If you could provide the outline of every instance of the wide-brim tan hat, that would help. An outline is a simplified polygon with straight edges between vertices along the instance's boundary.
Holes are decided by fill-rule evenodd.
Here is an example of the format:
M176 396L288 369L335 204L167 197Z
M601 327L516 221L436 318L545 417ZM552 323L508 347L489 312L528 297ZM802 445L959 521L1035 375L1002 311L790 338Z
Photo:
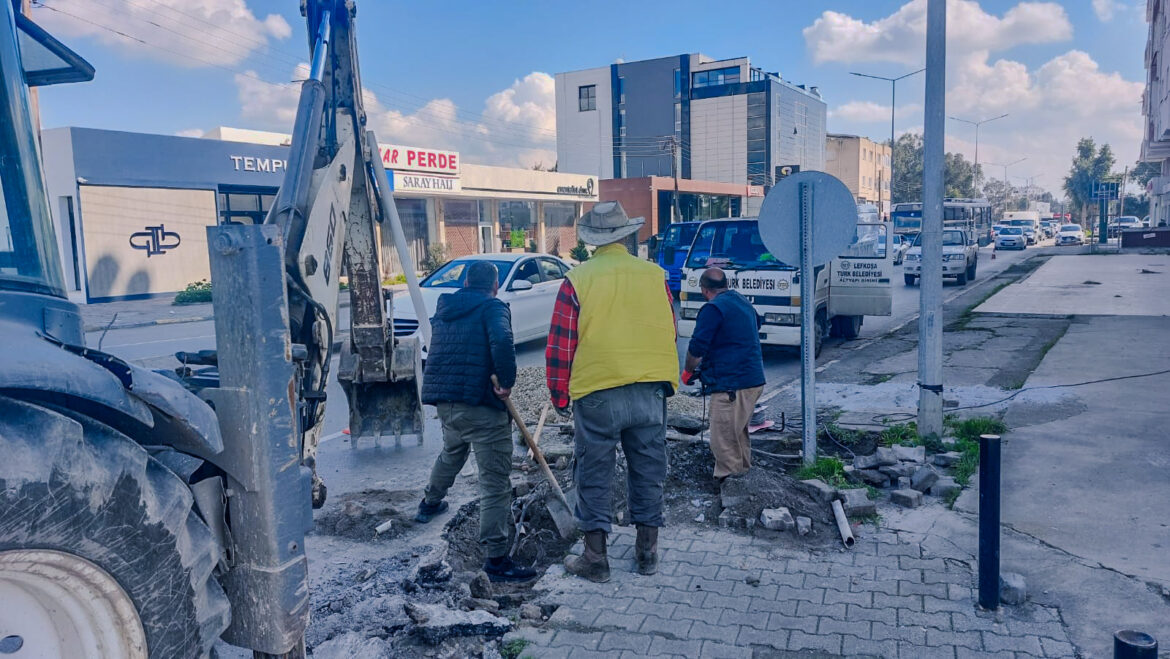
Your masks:
M629 218L619 202L615 201L597 203L592 209L581 217L577 225L577 233L579 238L586 243L595 246L601 246L616 242L638 231L646 221L643 217Z

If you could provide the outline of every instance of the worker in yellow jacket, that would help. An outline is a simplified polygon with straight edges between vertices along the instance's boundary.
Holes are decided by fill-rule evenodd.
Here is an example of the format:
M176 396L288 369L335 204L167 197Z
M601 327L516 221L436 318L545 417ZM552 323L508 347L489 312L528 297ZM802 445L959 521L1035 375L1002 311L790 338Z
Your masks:
M618 201L598 203L577 222L578 237L598 248L590 259L569 272L555 303L546 352L548 386L554 406L566 416L571 402L575 429L575 482L577 490L576 514L585 535L583 556L566 558L566 571L598 583L610 579L605 540L611 529L612 482L619 441L626 457L629 477L628 502L631 517L637 528L635 563L639 573L648 575L657 572L657 534L663 522L663 487L666 475L665 427L667 398L677 389L679 372L673 304L662 268L632 256L624 242L635 243L644 218L629 219Z

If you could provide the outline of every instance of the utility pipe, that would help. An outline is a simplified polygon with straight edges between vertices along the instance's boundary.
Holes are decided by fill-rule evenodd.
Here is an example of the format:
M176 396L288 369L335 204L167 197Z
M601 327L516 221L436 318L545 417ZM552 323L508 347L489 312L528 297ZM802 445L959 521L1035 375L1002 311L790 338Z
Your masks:
M855 544L855 539L851 531L851 528L847 519L840 500L834 500L832 503L832 508L839 533L840 533L844 546L848 549L852 549Z

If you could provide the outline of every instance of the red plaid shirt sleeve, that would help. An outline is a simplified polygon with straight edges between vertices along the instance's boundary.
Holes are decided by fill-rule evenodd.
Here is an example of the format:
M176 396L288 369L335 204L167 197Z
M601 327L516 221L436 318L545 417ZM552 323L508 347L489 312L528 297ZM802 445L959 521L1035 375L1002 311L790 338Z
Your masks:
M580 310L579 302L571 282L566 278L562 283L555 302L546 349L546 375L552 403L560 409L570 404L569 387L572 363L578 344L578 321Z

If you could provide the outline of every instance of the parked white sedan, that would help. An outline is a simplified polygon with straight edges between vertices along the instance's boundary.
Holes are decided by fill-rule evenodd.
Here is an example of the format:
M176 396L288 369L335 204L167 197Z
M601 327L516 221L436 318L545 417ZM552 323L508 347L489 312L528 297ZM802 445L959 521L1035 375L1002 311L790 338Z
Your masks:
M1081 226L1077 224L1065 224L1060 227L1060 230L1055 239L1056 245L1080 245L1084 243L1084 232Z
M492 261L499 271L500 283L498 297L510 305L514 339L517 344L547 336L550 327L552 311L557 294L570 265L558 257L546 254L518 253L495 253L467 256L450 261L420 282L420 288L428 315L433 317L439 297L456 291L464 285L468 264L478 260ZM392 303L395 337L410 336L418 332L419 323L409 294L403 291L395 293Z

